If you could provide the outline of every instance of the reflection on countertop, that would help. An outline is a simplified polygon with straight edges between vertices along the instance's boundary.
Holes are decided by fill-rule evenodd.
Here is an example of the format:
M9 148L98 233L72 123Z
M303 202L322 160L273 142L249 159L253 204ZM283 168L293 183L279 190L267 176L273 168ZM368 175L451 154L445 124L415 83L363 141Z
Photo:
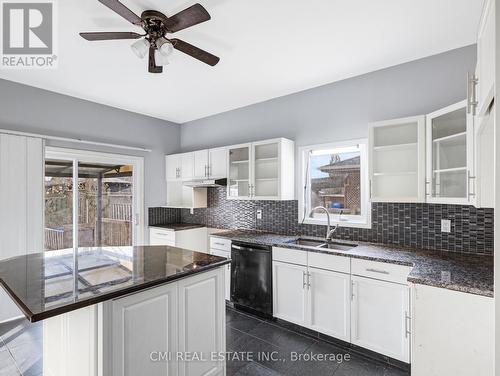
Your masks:
M113 247L79 248L77 255L78 273L74 273L75 265L73 249L50 251L11 258L0 262L0 283L19 306L29 320L36 321L135 292L207 270L226 264L229 260L208 254L167 246L138 246L136 247Z

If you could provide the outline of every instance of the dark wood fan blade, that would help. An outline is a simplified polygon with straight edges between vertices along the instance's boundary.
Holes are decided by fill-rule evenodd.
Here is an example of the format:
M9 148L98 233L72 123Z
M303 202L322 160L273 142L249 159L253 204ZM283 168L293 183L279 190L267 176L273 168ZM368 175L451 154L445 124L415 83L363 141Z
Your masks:
M173 33L200 23L207 21L211 19L210 15L207 11L201 4L196 4L168 18L167 25L168 30Z
M117 0L97 0L133 24L138 25L142 24L141 18L134 13L119 1Z
M137 39L141 37L141 35L137 33L131 32L90 32L86 33L80 33L81 37L89 41L97 41L110 40L131 39Z
M155 49L152 47L151 46L149 50L149 54L148 71L151 73L162 73L163 69L163 67L162 66L158 66L156 65L155 56Z
M171 39L172 44L174 48L211 66L215 66L219 62L220 58L201 49L179 39Z

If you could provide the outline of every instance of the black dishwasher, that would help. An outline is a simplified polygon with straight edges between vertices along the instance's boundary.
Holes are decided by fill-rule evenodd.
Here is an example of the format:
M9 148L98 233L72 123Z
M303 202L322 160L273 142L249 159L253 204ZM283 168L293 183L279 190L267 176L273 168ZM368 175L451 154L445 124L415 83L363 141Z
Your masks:
M273 312L272 299L272 251L271 247L240 242L232 242L231 253L231 299L235 307L265 316L272 316Z

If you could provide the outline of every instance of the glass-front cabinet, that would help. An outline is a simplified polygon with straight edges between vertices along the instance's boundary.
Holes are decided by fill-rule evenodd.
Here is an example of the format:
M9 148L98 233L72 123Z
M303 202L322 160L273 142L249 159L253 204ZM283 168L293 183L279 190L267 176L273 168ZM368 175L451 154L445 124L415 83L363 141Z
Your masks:
M228 197L231 198L249 199L251 195L250 168L250 157L252 148L251 144L242 144L244 145L239 145L228 148Z
M473 204L475 195L475 179L473 165L473 139L474 135L473 126L473 117L467 113L466 101L464 101L437 111L431 114L427 115L426 122L427 150L427 169L426 192L428 202L462 204Z
M228 199L280 200L287 200L294 199L294 143L290 140L280 138L239 145L228 147Z
M370 152L370 197L372 202L425 202L425 116L412 117L379 122L370 124L369 130Z

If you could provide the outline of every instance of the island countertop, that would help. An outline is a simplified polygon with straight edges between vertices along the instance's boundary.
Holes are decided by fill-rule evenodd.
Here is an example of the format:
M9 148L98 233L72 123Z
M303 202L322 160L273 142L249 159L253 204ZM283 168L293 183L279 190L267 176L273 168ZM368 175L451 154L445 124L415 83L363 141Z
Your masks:
M74 273L74 253L72 249L24 255L0 261L0 284L32 323L81 308L133 293L182 278L227 264L230 260L216 256L169 246L137 246L135 247L114 247L82 248L78 250L78 273Z

